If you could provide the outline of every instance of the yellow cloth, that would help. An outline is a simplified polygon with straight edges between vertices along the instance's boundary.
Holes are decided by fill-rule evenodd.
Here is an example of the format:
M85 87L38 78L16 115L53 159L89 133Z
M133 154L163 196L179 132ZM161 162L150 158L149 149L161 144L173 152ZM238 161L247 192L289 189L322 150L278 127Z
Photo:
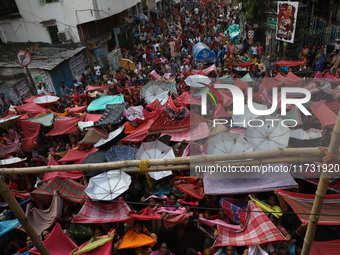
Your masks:
M134 248L144 246L151 246L153 247L156 243L157 241L153 238L141 233L140 234L136 233L134 229L132 229L127 232L127 234L123 237L122 241L118 247L118 249Z
M103 245L108 242L113 240L114 236L115 235L111 235L107 236L102 236L94 238L93 238L87 242L87 244L80 246L78 251L72 253L75 254L73 255L80 254L91 251L98 247Z
M69 114L68 113L66 110L64 113L59 113L51 111L52 113L60 117L65 117Z
M149 167L149 159L143 159L139 161L139 166L137 170L140 173L142 173L146 175L146 178L148 183L150 187L152 187L151 178L149 174L148 175Z
M280 218L282 215L282 209L278 206L271 206L261 201L256 198L254 198L249 195L249 196L253 202L254 201L258 207L268 215L270 213L272 213L275 217Z

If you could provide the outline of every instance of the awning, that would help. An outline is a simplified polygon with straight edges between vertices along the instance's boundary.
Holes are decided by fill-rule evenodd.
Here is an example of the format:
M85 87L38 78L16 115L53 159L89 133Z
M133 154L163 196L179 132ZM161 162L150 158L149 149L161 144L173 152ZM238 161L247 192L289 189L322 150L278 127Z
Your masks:
M95 48L99 47L103 45L107 42L112 38L112 33L110 32L101 35L97 37L94 37L90 39L86 40L86 44L93 48Z

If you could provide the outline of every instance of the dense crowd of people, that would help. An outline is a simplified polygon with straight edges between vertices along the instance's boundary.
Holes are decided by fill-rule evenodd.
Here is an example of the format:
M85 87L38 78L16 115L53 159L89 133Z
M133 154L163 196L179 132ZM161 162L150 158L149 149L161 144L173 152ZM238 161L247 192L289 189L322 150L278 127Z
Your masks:
M170 96L174 99L191 90L184 80L196 70L198 74L206 75L213 81L228 75L233 79L240 78L247 72L253 80L253 87L259 92L262 78L273 78L280 74L284 76L289 72L293 71L292 67L285 69L266 66L262 61L265 51L262 43L249 44L247 39L242 40L241 34L232 37L228 28L235 24L243 26L238 10L214 1L185 1L181 8L172 8L170 20L160 17L159 22L144 22L133 37L133 46L125 49L121 48L124 57L132 61L135 68L122 68L110 73L95 62L91 75L83 74L80 81L74 79L72 87L65 86L64 82L60 82L60 100L56 103L43 107L54 114L56 119L81 117L86 114L86 107L97 98L108 95L124 95L124 101L131 106L142 105L145 110L148 104L143 97L141 88L151 80L175 82L178 93L171 91ZM69 232L74 217L78 214L82 204L64 201L62 214L53 218L54 224L38 234L44 242L54 227L55 223L59 223L64 231L77 245L88 244L94 242L103 236L113 236L112 254L161 255L183 254L188 255L204 254L228 255L245 254L296 255L300 254L307 225L300 220L280 194L274 192L235 195L237 206L246 210L250 199L261 208L270 208L264 212L286 240L262 243L256 252L245 246L233 246L213 247L214 241L220 234L215 226L206 225L199 220L201 216L208 220L220 220L227 224L243 226L244 222L237 221L225 212L220 204L221 195L205 195L202 176L190 176L188 171L174 171L172 175L159 180L149 180L142 174L131 174L132 181L128 190L120 196L130 207L129 215L155 216L154 219L122 223L85 224L84 236L78 236ZM26 159L24 167L48 165L51 159L60 160L70 150L81 150L88 151L93 146L79 142L86 136L86 129L55 136L45 136L53 128L45 125L40 131L36 141L28 146L28 150L15 151L16 155ZM336 80L340 61L338 40L333 42L334 52L327 52L327 45L321 42L316 45L310 42L302 48L299 58L307 62L294 69L302 71L308 68L313 71L298 76L305 78L313 78L318 70L325 76L329 73ZM4 177L8 186L17 196L19 203L29 198L31 193L47 184L40 173ZM34 246L30 237L19 229L0 237L0 255L17 254L27 254ZM1 142L3 147L25 142L25 135L19 124L2 130L2 138ZM323 129L322 136L315 145L329 146L331 128L325 126L315 117L307 117L302 126L305 131L311 128ZM214 61L198 62L193 58L192 47L199 42L204 42L217 57ZM338 102L340 97L334 97L335 82L328 93L323 84L318 84L320 91L312 95L312 100L317 101ZM108 134L127 122L134 130L139 126L143 125L143 121L129 121L125 119L118 123L105 125L100 128ZM1 112L8 114L16 113L9 100L0 94ZM187 143L168 142L175 148L175 156L181 156ZM9 220L7 215L9 208L0 196L1 220ZM47 95L43 82L37 84L37 95ZM85 175L75 180L87 187L90 177ZM154 141L160 136L153 134L148 136L142 141ZM304 182L299 180L300 187L293 191L304 193ZM216 68L205 74L204 70L214 64ZM84 107L80 112L68 111L77 107ZM31 200L37 210L47 209L40 206ZM141 142L129 144L139 149ZM40 115L28 113L27 119ZM88 90L88 86L98 86L96 90ZM206 118L213 118L215 112L209 113ZM240 67L240 63L250 63L247 67ZM228 105L225 109L229 113L233 109ZM121 145L125 142L119 141L115 145ZM190 185L184 190L181 185ZM174 219L172 226L167 222ZM143 246L135 241L142 240ZM333 231L340 239L339 232ZM101 90L99 86L109 86ZM173 211L181 211L174 216ZM75 164L76 161L62 164ZM185 216L177 220L176 216Z

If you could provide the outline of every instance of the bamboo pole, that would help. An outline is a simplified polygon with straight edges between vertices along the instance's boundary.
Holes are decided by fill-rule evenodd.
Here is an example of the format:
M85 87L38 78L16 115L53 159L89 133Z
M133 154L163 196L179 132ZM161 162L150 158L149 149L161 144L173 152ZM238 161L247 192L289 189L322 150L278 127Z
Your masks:
M302 248L301 255L308 255L312 246L319 219L319 215L321 212L322 207L329 183L330 178L332 174L329 172L322 172L320 177L320 181L317 188L315 197L308 224L303 246ZM337 118L328 150L329 153L337 155L339 154L340 142L340 113L339 111ZM328 163L334 163L333 161Z
M27 234L31 239L36 248L37 248L42 255L50 255L50 254L31 224L28 220L25 214L15 198L2 178L0 178L0 193L4 199L6 201L16 217L25 230Z
M310 148L280 148L271 150L267 150L250 152L244 152L228 154L212 155L205 155L185 157L158 159L152 159L148 162L150 166L179 165L196 164L196 163L220 161L237 160L256 160L254 159L262 160L266 158L274 158L278 160L283 157L290 157L288 156L296 157L296 155L303 155L307 157L321 158L324 154L320 149L316 147ZM110 162L91 164L65 165L47 166L20 168L3 168L3 174L23 174L40 173L60 171L82 171L105 170L109 170L133 167L139 167L139 160L128 160L126 161ZM287 163L284 161L271 161L271 163L278 163L282 162ZM254 164L258 164L258 162L254 162Z
M322 159L319 157L303 157L297 156L295 157L275 158L271 158L255 160L240 161L234 162L236 161L223 162L204 164L201 163L193 165L184 165L162 166L155 166L149 168L149 172L165 171L169 171L194 170L197 172L203 172L201 169L205 167L212 167L217 165L222 167L225 166L234 166L238 167L243 166L256 166L268 164L283 163L301 163L319 161ZM122 168L121 171L128 173L134 173L138 172L137 168ZM196 166L201 168L196 170ZM293 174L295 169L292 169ZM296 171L297 175L300 172Z

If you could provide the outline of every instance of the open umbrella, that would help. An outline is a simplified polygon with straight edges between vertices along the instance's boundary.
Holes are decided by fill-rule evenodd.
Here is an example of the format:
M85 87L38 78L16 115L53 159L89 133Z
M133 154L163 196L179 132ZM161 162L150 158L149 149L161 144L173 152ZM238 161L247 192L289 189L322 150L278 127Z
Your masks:
M281 125L281 119L277 119L280 121L270 121L271 117L267 122L265 116L261 116L256 119L262 120L264 124L259 127L254 127L248 126L246 132L246 138L249 143L253 145L254 151L263 150L267 150L282 147L284 148L288 146L289 139L290 135L290 128Z
M106 151L104 150L99 150L95 152L88 155L81 163L81 164L98 163L107 162L106 155ZM99 174L103 172L103 170L97 170L93 171L85 171L84 174L86 176L92 177Z
M143 108L144 107L140 105L138 106L133 106L128 108L124 113L127 119L131 121L135 121L137 119L144 120Z
M21 116L22 115L15 115L13 116L7 116L3 118L0 119L0 128L5 129L8 127L12 126L18 121Z
M164 83L159 82L155 81L149 81L142 89L142 94L145 100L148 104L152 103L152 102L157 99L162 103L160 104L164 105L168 99L168 90L165 88Z
M242 128L248 126L248 121L254 119L255 119L260 116L253 113L249 110L248 105L244 105L244 115L232 115L233 122L234 122L236 126L239 123L245 123L245 125L243 126L242 124ZM254 108L258 110L268 110L268 107L265 105L254 103L253 104Z
M38 97L33 100L33 102L39 105L50 105L56 103L60 98L55 96L47 95L39 97Z
M224 154L238 152L249 152L253 151L253 146L244 139L241 135L224 132L221 132L216 135L208 139L208 154Z
M146 142L142 143L139 149L136 154L136 159L150 159L171 158L175 158L174 152L173 151L171 147L157 140L153 142ZM158 172L150 172L149 174L153 179L158 180L163 178L172 174L172 172L170 171L160 171Z
M204 84L210 84L211 82L210 78L206 77L208 76L200 75L190 75L185 79L185 83L189 86L194 87L205 87L205 85ZM203 84L201 83L205 83Z
M109 134L109 136L107 139L103 139L99 140L95 145L94 143L94 147L102 149L105 148L110 147L117 143L119 140L123 138L124 134L124 127L119 127L119 128Z
M128 145L123 145L125 146L113 146L107 151L106 152L106 158L108 162L122 161L127 160L136 160L136 156L135 156L138 150L138 149Z
M137 69L135 65L131 60L127 59L120 59L119 62L120 65L124 68L128 70L133 71Z
M26 160L26 158L22 159L18 157L12 157L14 158L4 159L0 160L0 167L2 168L6 168L19 167L23 166Z
M93 200L101 200L108 201L112 200L116 198L127 190L128 190L129 186L131 183L131 177L127 174L119 170L112 170L95 176L89 179L89 183L86 189L84 190L89 197Z
M144 21L149 22L150 21L149 17L145 16L147 15L141 14L135 14L134 17L135 20Z

